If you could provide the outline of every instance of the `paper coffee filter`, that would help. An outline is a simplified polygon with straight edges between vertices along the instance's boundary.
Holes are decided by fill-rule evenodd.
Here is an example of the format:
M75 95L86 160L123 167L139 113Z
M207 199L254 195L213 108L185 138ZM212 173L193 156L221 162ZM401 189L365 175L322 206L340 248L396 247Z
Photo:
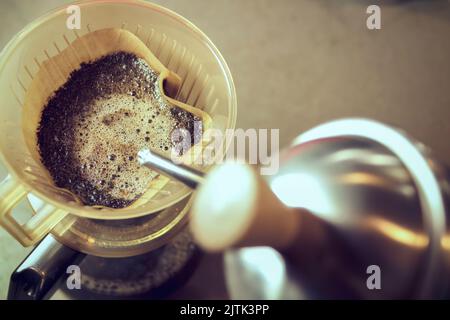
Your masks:
M158 79L160 88L166 95L165 99L173 105L177 106L199 117L202 121L204 131L210 127L211 119L209 115L200 109L188 105L167 96L175 97L179 91L181 83L180 77L165 67L139 38L129 31L117 28L110 28L90 32L78 38L56 55L41 63L39 70L35 75L27 92L23 109L23 127L25 140L32 156L42 171L42 176L55 191L82 205L78 197L67 190L54 186L50 175L46 169L41 163L37 145L37 131L42 111L54 92L66 82L72 72L80 67L81 63L92 62L106 55L121 51L132 53L146 61L152 69L156 71L159 75ZM120 211L135 208L150 201L170 181L166 176L158 175L149 185L147 191L128 207L123 209L116 209L108 208L112 215ZM200 156L202 147L207 142L203 140L191 147L182 158L184 163L188 165L194 161L196 156ZM99 209L103 206L94 206Z

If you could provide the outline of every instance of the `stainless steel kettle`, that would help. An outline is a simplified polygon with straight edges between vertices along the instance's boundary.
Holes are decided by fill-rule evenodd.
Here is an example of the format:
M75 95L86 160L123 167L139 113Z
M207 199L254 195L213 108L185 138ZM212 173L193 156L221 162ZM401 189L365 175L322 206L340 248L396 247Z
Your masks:
M449 298L450 254L449 214L448 209L450 196L449 171L431 156L429 150L400 131L374 121L362 119L346 119L323 124L301 135L281 153L281 165L277 174L264 179L248 166L242 166L238 169L226 169L227 165L218 166L209 173L195 195L191 224L194 235L200 245L209 251L225 251L225 268L229 292L232 298L247 299L313 298L390 299ZM234 174L236 183L232 186L222 182Z

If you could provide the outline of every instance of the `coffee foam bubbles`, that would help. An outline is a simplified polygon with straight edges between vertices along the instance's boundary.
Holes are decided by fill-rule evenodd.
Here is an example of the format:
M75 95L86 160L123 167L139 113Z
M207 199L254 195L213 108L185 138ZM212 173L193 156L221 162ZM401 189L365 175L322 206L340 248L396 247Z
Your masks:
M140 148L148 148L167 156L171 155L171 134L174 128L186 129L192 137L196 136L194 123L202 120L193 114L169 103L160 88L159 75L142 59L130 53L124 52L116 52L91 62L83 64L76 70L72 72L66 83L57 90L44 107L37 133L41 159L58 187L67 189L79 197L83 204L116 208L122 208L129 205L146 191L157 174L148 169L139 167L136 157Z
M155 106L150 97L137 98L131 95L123 94L114 94L108 97L95 100L89 108L89 113L74 117L73 154L81 169L82 178L89 182L100 191L113 197L132 201L145 192L152 180L156 177L157 173L139 165L137 158L138 151L144 148L149 148L170 156L171 143L170 139L172 130L177 127L177 121L173 116L169 108Z

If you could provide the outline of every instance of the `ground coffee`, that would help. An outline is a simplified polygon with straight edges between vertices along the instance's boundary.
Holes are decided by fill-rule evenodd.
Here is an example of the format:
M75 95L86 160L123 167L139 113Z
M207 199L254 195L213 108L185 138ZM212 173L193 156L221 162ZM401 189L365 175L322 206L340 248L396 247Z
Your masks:
M158 84L158 74L143 60L130 53L119 52L102 57L96 61L82 64L78 70L72 72L68 80L49 100L43 110L38 130L38 146L42 161L50 173L56 185L69 190L76 195L87 205L98 205L116 208L122 208L129 205L143 194L157 174L139 165L136 159L137 152L144 147L169 155L172 146L171 133L175 128L183 128L190 132L192 141L197 141L202 132L194 132L194 121L201 121L197 116L166 102Z

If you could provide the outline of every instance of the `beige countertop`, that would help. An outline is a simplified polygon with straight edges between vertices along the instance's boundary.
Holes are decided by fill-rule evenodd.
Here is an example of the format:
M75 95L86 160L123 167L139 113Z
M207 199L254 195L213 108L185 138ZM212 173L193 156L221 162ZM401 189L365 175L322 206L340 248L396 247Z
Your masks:
M189 0L166 0L157 2L185 16L206 33L217 46L229 64L234 78L238 96L238 128L280 128L281 145L285 145L299 133L324 121L344 117L369 117L403 128L418 139L432 147L440 158L450 164L450 150L447 139L450 134L450 1L381 1L382 29L371 31L366 28L366 7L371 3L367 1L289 0L278 1L262 0ZM0 4L0 47L4 46L10 38L28 22L53 7L68 1L48 0L2 0ZM5 298L9 275L28 250L22 248L4 232L0 230L0 298Z

